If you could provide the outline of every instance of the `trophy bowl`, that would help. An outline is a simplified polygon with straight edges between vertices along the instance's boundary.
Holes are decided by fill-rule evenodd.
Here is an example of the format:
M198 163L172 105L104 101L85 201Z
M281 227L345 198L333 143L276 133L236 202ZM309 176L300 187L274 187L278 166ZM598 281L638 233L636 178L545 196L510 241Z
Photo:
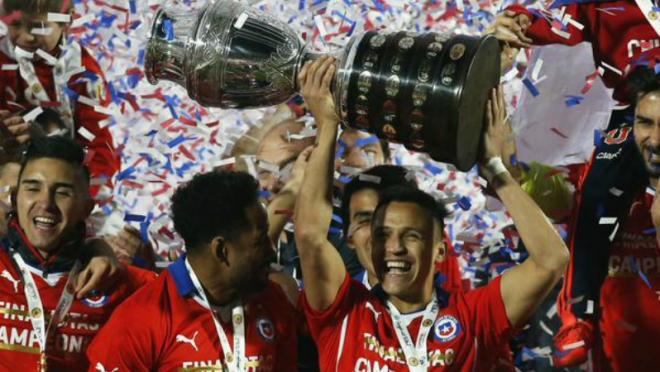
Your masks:
M459 170L467 171L476 163L483 129L485 108L491 89L498 84L500 71L500 51L498 41L492 36L482 37L428 33L369 31L352 37L344 49L334 53L338 58L338 68L332 88L338 113L344 124L357 129L368 131L390 141L404 144L409 150L426 152L435 160L454 164ZM204 106L226 108L253 108L275 105L286 101L298 92L297 75L304 63L319 57L286 24L232 0L220 0L209 4L197 11L160 9L155 17L146 51L145 70L149 83L156 84L160 80L168 80L185 87L190 97Z

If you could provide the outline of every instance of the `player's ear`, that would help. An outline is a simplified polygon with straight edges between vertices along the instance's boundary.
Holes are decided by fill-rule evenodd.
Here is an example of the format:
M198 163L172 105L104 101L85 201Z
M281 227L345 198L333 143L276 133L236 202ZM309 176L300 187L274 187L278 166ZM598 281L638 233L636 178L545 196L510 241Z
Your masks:
M222 262L228 265L229 264L228 259L228 247L227 242L225 238L221 236L216 236L211 242L210 247L212 255Z
M440 262L444 261L446 251L446 247L443 241L439 241L434 245L435 257L435 261L439 263Z

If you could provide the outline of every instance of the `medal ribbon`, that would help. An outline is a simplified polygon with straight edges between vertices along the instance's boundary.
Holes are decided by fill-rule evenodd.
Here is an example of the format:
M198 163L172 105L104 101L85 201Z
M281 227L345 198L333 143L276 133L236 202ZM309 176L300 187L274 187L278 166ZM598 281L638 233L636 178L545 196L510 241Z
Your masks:
M35 332L37 333L41 356L40 367L39 371L45 371L46 342L48 338L48 334L62 322L68 313L74 298L73 288L75 279L81 267L81 260L76 260L74 265L69 273L64 290L59 300L56 308L47 326L45 322L45 313L38 289L33 277L29 270L27 265L19 253L13 251L12 257L16 263L24 284L24 292L28 303L29 315L30 321Z
M410 371L418 372L427 371L428 367L427 339L431 329L436 319L439 312L439 305L437 297L434 291L432 301L426 306L415 345L413 342L407 327L398 309L389 301L386 302L390 313L399 343L404 353Z
M191 267L187 259L185 263L194 286L205 305L211 313L221 344L223 350L225 362L229 371L234 372L245 371L245 323L244 308L240 303L232 308L233 344L233 349L230 345L226 334L222 326L212 310L211 306L201 285L197 277Z

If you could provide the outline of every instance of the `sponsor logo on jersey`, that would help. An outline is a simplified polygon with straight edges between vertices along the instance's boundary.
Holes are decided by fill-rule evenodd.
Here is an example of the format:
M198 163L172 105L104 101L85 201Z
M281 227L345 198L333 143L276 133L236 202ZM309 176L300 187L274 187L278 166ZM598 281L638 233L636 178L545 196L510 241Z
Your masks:
M186 343L190 345L195 351L199 351L195 340L197 336L199 331L195 331L192 337L187 337L181 334L177 334L176 337L175 341L179 343Z
M445 315L436 320L434 328L436 338L441 342L448 342L454 339L461 334L461 328L460 324L456 318L448 315Z
M260 334L264 340L268 342L272 342L275 336L275 329L273 324L271 320L267 318L261 318L257 320L257 328Z

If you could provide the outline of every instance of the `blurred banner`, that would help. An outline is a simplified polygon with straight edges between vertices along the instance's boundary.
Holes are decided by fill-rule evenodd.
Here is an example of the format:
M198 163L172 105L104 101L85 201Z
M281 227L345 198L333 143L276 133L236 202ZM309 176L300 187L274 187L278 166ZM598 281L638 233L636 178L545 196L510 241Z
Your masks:
M554 45L534 48L527 74L532 87L523 86L518 107L512 118L512 125L517 135L518 159L525 162L535 161L552 165L565 165L579 163L588 160L593 150L594 131L606 128L610 115L610 110L616 104L611 98L612 91L603 85L594 65L590 43L583 43L573 47Z

